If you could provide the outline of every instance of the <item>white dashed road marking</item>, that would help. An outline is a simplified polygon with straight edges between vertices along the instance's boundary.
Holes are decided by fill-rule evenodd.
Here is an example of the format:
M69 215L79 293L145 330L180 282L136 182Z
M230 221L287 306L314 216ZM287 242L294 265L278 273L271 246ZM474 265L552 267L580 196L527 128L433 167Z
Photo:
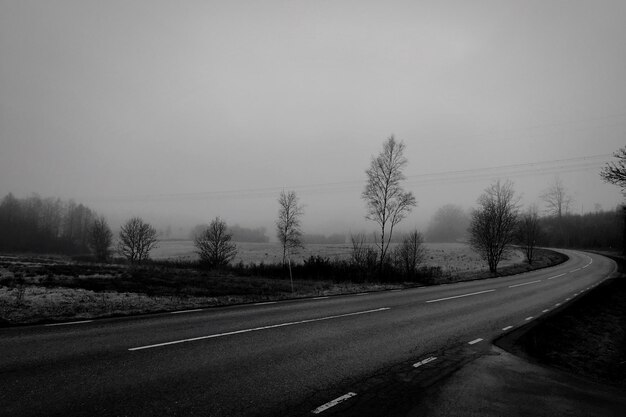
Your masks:
M443 301L448 300L465 297L477 295L491 292L495 291L495 289L491 289L489 290L481 291L472 293L464 294L456 296L447 297L433 300L426 301L426 303L431 303Z
M568 272L572 273L575 272L576 272L580 270L581 270L581 268L577 268Z
M345 401L357 395L357 394L353 392L350 392L333 400L320 406L313 410L312 411L313 414L318 414Z
M71 325L87 323L94 321L92 320L85 320L83 321L76 321L72 322L58 323L47 324L44 326L48 327L57 326L67 325Z
M437 359L436 357L431 357L427 358L412 365L416 368L419 367L423 365L431 362Z
M314 297L313 300L318 300L330 298L327 296L323 296L321 297Z
M270 301L268 302L264 302L254 303L253 305L257 306L264 305L268 305L278 303L275 301Z
M506 331L511 329L514 327L512 326L506 326L506 327L502 329L502 331Z
M527 285L537 283L542 281L540 280L535 280L537 281L533 281L519 284L509 286L508 288L513 288Z
M389 310L390 308L387 307L376 309L344 314L311 319L302 320L293 322L289 322L247 329L209 335L173 341L131 348L127 350L133 351L152 348L183 343L188 342L234 335L239 334L257 331L302 324L353 316L378 312Z
M482 338L478 338L478 339L473 340L469 342L467 343L471 345L472 345L480 342L484 340Z
M525 318L525 321L529 321L533 319L533 316L532 316Z
M171 312L168 314L177 314L186 313L202 311L204 309L193 309L189 310L184 310Z
M563 274L556 275L548 278L548 280L550 280L566 275L566 273L561 273Z

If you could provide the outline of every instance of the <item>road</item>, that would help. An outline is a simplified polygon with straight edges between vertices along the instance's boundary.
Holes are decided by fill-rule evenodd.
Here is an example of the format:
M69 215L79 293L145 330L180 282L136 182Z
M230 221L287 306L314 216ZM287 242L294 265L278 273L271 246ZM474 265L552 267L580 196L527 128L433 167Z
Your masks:
M428 361L431 353L456 346L485 343L512 327L516 327L570 301L606 278L615 268L613 261L598 255L574 251L563 251L571 258L565 264L543 270L508 277L397 291L228 307L130 318L110 319L53 326L33 326L0 330L0 415L20 416L59 415L145 416L149 415L210 416L296 415L333 412L333 405L352 401L359 393L349 389L362 381L405 361Z

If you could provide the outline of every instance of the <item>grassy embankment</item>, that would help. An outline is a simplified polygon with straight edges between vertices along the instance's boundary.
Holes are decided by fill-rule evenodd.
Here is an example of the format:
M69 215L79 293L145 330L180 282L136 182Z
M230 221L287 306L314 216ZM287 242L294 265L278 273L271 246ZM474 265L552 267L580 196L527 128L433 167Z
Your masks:
M0 325L21 324L49 321L75 320L176 310L303 297L334 295L391 289L486 278L492 276L486 271L459 270L428 266L410 280L400 276L388 276L381 282L366 271L353 268L344 262L337 262L318 257L294 266L294 293L285 270L278 265L237 266L223 271L208 271L196 268L194 263L177 263L160 262L138 267L123 265L82 263L56 258L0 256ZM500 269L500 275L514 274L562 262L565 258L551 251L540 251L537 261L531 266L524 263L512 263Z
M620 386L626 388L626 301L626 258L611 256L618 262L620 277L608 280L584 295L560 312L533 327L514 342L513 347L507 344L502 346L516 353L544 364L600 382Z

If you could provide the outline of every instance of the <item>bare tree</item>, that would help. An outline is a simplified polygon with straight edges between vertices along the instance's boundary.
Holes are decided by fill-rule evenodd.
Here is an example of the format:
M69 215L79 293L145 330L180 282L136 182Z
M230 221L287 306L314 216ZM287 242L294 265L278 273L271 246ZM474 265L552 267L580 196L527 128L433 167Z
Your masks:
M479 208L473 211L470 227L470 245L488 264L491 273L497 274L497 267L503 256L509 249L515 238L519 200L515 195L512 181L507 181L503 184L499 180L488 187L478 200Z
M619 160L615 162L608 162L600 173L601 176L605 182L621 187L624 194L626 194L626 147L614 152L613 156Z
M199 254L201 262L211 267L218 267L228 265L231 260L237 255L237 248L235 244L231 243L232 235L228 232L226 223L217 216L204 230L195 236L194 242Z
M540 197L545 203L547 207L546 210L549 214L553 215L561 219L563 213L567 213L573 201L572 197L568 194L564 185L560 178L556 177L553 184L547 189L544 192Z
M88 240L88 244L96 259L101 262L107 261L110 255L110 249L112 242L113 235L109 226L106 220L102 215L93 221L89 230Z
M370 168L366 170L367 182L362 197L366 203L368 212L366 218L377 223L380 228L380 233L378 246L379 252L379 268L381 271L387 259L387 254L394 227L403 220L416 204L416 200L412 192L405 192L400 183L405 177L402 171L407 162L403 154L405 146L403 142L396 142L392 135L383 143L383 149L377 157L372 157Z
M394 254L395 260L407 277L411 277L415 275L418 267L423 261L426 254L426 250L423 243L424 241L423 236L418 230L415 230L404 236L401 244L395 249Z
M118 251L132 263L138 263L149 258L149 252L156 247L157 239L157 232L153 227L138 217L130 218L122 227L119 234Z
M536 243L540 234L540 229L538 211L537 206L533 205L528 208L526 212L521 215L520 218L518 228L520 243L523 248L528 263L532 264L534 258Z
M352 265L362 269L366 269L375 268L376 265L377 253L367 241L366 235L359 233L355 235L351 235L351 244L352 246L350 256L350 261Z
M301 238L302 234L301 227L301 217L304 212L295 191L289 191L287 192L283 190L280 195L278 200L279 206L278 218L276 222L277 232L277 236L283 248L283 257L282 261L284 266L287 258L288 252L294 249L302 247L302 243Z
M616 162L611 162L607 163L600 173L600 174L604 181L620 187L623 194L626 196L626 147L620 149L612 154L619 160ZM626 254L626 205L622 205L622 210L623 224L622 235L623 253Z

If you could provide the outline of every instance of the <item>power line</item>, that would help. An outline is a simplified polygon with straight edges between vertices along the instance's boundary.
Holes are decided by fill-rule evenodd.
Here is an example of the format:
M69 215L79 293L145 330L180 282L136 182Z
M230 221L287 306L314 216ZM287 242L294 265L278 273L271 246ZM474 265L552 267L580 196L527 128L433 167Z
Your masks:
M519 177L545 175L584 171L600 168L611 157L610 153L572 158L504 165L490 167L407 175L405 183L409 186L434 185L450 183L466 183L502 177L514 178ZM153 194L138 196L122 196L106 199L110 201L159 201L219 199L261 198L275 195L281 192L285 188L308 194L325 194L351 191L364 187L365 179L361 180L353 180L301 185L294 185L287 187L273 187L238 189L184 193Z

